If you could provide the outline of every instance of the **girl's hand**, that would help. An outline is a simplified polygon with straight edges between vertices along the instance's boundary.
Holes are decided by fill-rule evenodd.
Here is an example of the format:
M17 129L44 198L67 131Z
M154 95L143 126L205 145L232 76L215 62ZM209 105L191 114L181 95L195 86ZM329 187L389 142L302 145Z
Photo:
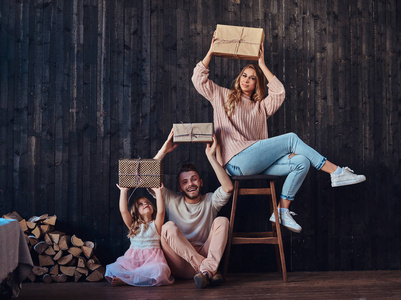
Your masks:
M264 53L264 46L262 41L261 46L259 52L259 56L258 63L259 67L261 66L265 66Z
M217 141L215 136L213 133L213 142L211 146L210 143L207 143L206 147L205 152L208 157L213 156L215 156L216 152L217 145Z
M116 185L120 190L121 192L126 191L126 192L131 189L128 187L120 187L117 183Z
M154 194L159 193L161 194L164 187L164 185L162 182L161 185L159 188L150 188L156 193Z

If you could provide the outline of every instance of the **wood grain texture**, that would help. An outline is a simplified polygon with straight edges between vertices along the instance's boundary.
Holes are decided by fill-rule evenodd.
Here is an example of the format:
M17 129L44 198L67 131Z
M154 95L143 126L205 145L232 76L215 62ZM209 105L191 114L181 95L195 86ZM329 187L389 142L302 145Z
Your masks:
M0 212L4 214L15 210L24 215L56 214L62 230L68 230L97 243L100 261L111 263L127 249L129 241L119 213L117 181L118 158L152 158L168 136L174 122L209 122L213 121L213 110L209 102L196 92L191 82L192 70L208 51L216 24L238 25L265 28L265 45L265 62L286 87L286 100L277 113L268 120L270 137L292 131L331 161L366 175L369 181L356 186L332 189L327 174L311 170L291 207L304 230L298 236L283 229L288 270L352 270L401 268L401 237L393 233L401 230L400 177L401 128L400 23L401 4L394 0L353 1L337 0L324 1L200 0L153 1L103 0L35 0L31 1L0 1ZM175 177L181 164L190 161L196 164L204 178L204 192L218 188L218 182L205 156L203 144L181 145L164 159L164 185L175 190ZM228 88L246 62L215 57L210 64L210 79ZM233 250L234 270L240 272L266 271L248 257L259 257L273 254L263 247L249 246ZM248 227L268 228L268 209L256 200L237 204ZM148 194L141 188L133 197ZM220 214L228 216L229 208L225 207ZM282 179L277 185L277 194L281 191Z

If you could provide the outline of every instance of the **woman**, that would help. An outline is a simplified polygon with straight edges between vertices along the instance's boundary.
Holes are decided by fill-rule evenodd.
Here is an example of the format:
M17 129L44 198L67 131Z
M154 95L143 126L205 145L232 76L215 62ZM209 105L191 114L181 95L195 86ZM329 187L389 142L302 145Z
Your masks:
M330 174L332 187L356 184L366 180L365 175L356 175L349 167L342 168L332 163L306 144L293 132L268 139L267 119L277 111L285 99L285 93L284 86L271 72L267 67L264 60L264 49L262 44L259 56L258 65L247 65L240 73L236 79L232 90L218 86L208 78L209 74L208 66L213 55L212 48L214 41L214 36L210 48L203 60L196 65L192 79L195 89L212 104L214 111L214 124L216 136L221 147L220 163L225 167L227 172L232 175L244 175L263 174L281 176L287 176L282 189L279 206L280 223L293 232L300 232L303 228L291 217L295 214L289 211L289 207L307 174L310 165L316 168ZM265 82L267 78L268 84L268 95L264 98L266 90ZM269 221L275 222L273 213Z

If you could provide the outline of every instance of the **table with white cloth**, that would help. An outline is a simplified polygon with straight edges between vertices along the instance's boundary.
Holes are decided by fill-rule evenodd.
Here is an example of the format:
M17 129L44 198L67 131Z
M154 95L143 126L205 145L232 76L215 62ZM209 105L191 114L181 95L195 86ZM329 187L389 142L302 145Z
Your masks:
M23 232L18 221L13 219L8 219L0 218L0 281L2 289L2 293L4 292L4 288L8 288L12 293L12 297L17 297L21 288L21 283L31 271L33 267L33 264L29 249Z

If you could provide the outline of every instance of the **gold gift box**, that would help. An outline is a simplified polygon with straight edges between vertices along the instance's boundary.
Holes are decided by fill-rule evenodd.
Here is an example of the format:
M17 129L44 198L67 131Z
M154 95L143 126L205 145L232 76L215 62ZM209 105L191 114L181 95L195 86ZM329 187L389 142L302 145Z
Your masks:
M173 140L174 143L195 142L213 142L213 123L180 123L182 124L176 123L178 124L173 124L174 133Z
M247 60L253 60L257 61L259 57L260 44L264 41L265 34L262 28L258 28L235 26L217 24L215 38L212 49L214 55L224 57Z
M162 182L163 176L162 160L152 159L119 159L119 186L124 187L145 188L160 187Z

